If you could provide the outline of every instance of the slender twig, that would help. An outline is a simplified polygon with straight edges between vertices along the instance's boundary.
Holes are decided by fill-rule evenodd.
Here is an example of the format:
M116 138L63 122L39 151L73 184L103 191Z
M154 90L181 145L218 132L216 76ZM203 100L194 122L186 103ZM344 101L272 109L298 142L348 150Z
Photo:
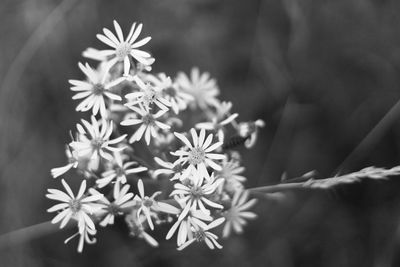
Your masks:
M36 224L1 235L0 236L0 249L20 244L25 243L34 239L53 233L58 230L58 226L53 224L49 221Z
M288 190L299 189L304 189L303 184L304 183L287 183L285 184L281 184L266 186L257 187L248 189L251 193L272 193L284 191Z

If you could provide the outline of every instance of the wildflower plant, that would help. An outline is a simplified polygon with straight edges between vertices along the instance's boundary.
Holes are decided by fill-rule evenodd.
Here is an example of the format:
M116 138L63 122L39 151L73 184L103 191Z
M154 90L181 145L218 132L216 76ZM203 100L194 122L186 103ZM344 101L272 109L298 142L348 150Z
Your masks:
M85 113L91 118L77 123L73 139L66 147L67 163L51 170L52 177L57 178L74 171L81 179L81 185L76 196L63 178L61 182L66 192L56 189L48 189L47 198L61 202L48 209L48 212L57 213L51 223L60 223L60 229L68 225L77 226L78 232L64 242L66 243L79 234L78 251L82 251L85 243L91 244L96 242L96 234L103 227L112 227L115 221L123 218L130 230L130 236L142 239L152 246L158 246L158 242L150 233L164 223L171 227L164 238L169 239L177 233L177 248L181 250L197 242L203 243L211 249L222 248L219 236L228 237L232 232L241 233L247 220L255 218L256 214L250 210L256 203L245 189L244 169L235 150L238 145L244 145L249 148L254 145L259 128L264 126L264 121L238 122L239 113L231 113L232 103L218 100L219 90L216 80L207 73L193 67L189 75L181 72L174 76L150 72L154 59L147 50L151 37L140 38L143 26L134 22L126 36L119 23L113 21L114 30L105 29L96 37L102 42L98 46L108 46L102 50L89 48L82 53L84 57L98 62L97 66L81 63L77 64L85 76L69 81L74 94L73 99L78 100L76 111Z

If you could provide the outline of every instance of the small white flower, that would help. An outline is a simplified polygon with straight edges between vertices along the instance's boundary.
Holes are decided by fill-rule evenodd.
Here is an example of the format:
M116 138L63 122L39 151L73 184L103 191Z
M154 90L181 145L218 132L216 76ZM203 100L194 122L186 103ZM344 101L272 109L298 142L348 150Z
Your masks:
M101 116L104 118L107 116L106 106L104 96L112 100L121 101L122 99L121 97L111 92L109 89L125 80L125 78L121 77L109 83L105 83L105 78L108 76L100 71L94 71L86 62L86 66L79 62L79 67L82 71L87 77L88 81L73 80L69 80L69 83L72 85L71 90L77 93L71 99L84 99L76 108L76 110L84 112L91 109L94 116L100 111Z
M128 126L141 124L134 134L130 137L129 142L132 143L140 140L144 134L147 145L149 145L151 140L151 135L154 139L158 137L157 133L158 129L166 130L170 129L170 126L157 120L159 118L165 114L166 110L160 110L155 114L151 114L150 111L138 108L133 106L128 107L137 113L141 118L135 118L123 120L120 124L124 126Z
M101 129L98 122L93 115L91 118L91 124L87 121L82 119L82 124L86 127L84 128L81 124L77 124L77 128L79 133L78 140L70 143L70 146L77 152L79 156L88 156L88 154L90 158L95 158L101 157L111 161L113 160L113 156L109 152L118 152L122 151L126 147L115 147L110 145L116 145L125 139L126 135L123 135L114 139L109 139L113 131L113 126L112 121L108 122L105 120L101 120Z
M210 211L204 206L206 205L218 209L222 209L223 206L210 200L209 197L218 187L224 180L220 179L215 180L213 174L209 180L198 179L188 179L186 185L183 183L174 183L174 189L171 193L172 196L176 195L179 196L176 200L180 203L185 203L185 207L182 212L179 216L178 220L182 220L188 214L191 209L195 210L199 208L203 213L207 213Z
M152 106L155 105L163 110L168 110L168 108L171 104L164 96L162 93L161 88L156 87L149 84L149 83L146 84L136 75L132 78L140 88L140 91L136 92L130 93L125 96L128 100L127 106L131 106L139 104L143 106L147 110L152 109Z
M146 220L146 217L142 215L138 218L136 214L136 213L134 214L130 214L125 217L125 221L126 221L130 230L130 235L134 237L139 237L137 238L143 239L150 245L153 247L158 247L158 242L151 236L145 231L143 224Z
M183 150L179 150L175 152L171 152L172 155L181 157L174 164L181 163L188 163L189 165L182 175L182 179L186 178L192 173L196 173L200 176L207 178L209 178L209 174L207 170L207 166L208 166L217 171L221 171L221 166L214 161L219 160L225 159L225 155L221 154L213 153L209 153L219 148L222 144L222 142L219 142L212 144L213 135L209 134L205 139L205 131L203 128L198 136L196 132L193 128L190 131L192 136L193 146L190 142L184 135L176 132L173 134L179 139L188 147L189 151Z
M184 219L176 221L172 226L166 236L166 240L169 240L174 234L178 229L177 240L177 246L181 246L183 244L189 239L193 239L192 229L192 225L196 225L203 228L207 227L206 222L210 222L214 219L211 217L209 212L205 213L199 210L190 209L187 215ZM176 202L177 201L181 208L179 212L180 214L186 207L185 203L179 203L177 197L175 197Z
M98 204L102 209L97 213L104 218L98 223L104 227L110 224L114 224L115 216L123 215L123 209L129 208L134 206L136 202L132 200L134 195L133 193L129 192L130 185L124 185L121 190L119 181L114 186L113 191L113 195L114 201L110 202L107 198L104 197L100 199ZM98 194L100 193L91 187L90 192L92 194Z
M106 69L108 70L118 62L123 62L124 66L124 74L125 76L129 74L131 67L130 57L134 58L136 61L146 65L151 65L154 61L150 54L137 48L141 47L150 41L152 37L147 37L135 42L142 31L143 24L139 24L136 28L136 23L132 24L130 31L125 39L120 25L114 20L114 26L117 36L114 35L110 30L103 28L103 34L97 34L96 37L101 41L113 49L103 50L89 49L84 52L84 56L94 59L101 60L107 60L107 65Z
M93 237L91 240L91 235L93 236L95 235L97 231L94 229L92 229L87 227L82 231L84 232L79 232L79 231L65 240L64 243L65 244L66 244L71 240L78 235L79 235L79 239L77 251L80 253L83 251L83 247L85 242L89 244L95 244L97 240Z
M171 181L179 179L182 177L182 172L184 171L183 166L179 163L174 163L166 162L161 159L157 157L154 158L154 159L158 165L159 165L164 168L161 168L154 171L154 176L157 177L160 175L164 174L165 175L172 175L172 177L170 179Z
M146 76L147 81L151 82L155 87L163 89L161 90L166 100L170 103L171 107L175 114L179 114L179 111L187 109L187 104L194 100L193 96L179 89L179 87L172 83L171 79L164 74L165 73L161 73L156 76L150 74Z
M186 74L182 73L178 73L176 80L177 86L185 92L193 96L194 100L191 104L192 109L198 107L201 109L206 110L210 106L218 106L218 99L216 98L219 94L219 90L216 83L215 79L210 79L210 75L206 72L200 75L200 72L198 68L192 68L190 79Z
M244 172L245 168L239 165L239 162L235 160L229 160L231 161L224 160L222 164L222 168L221 171L217 172L217 177L226 178L224 179L228 180L232 179L240 182L245 182L246 178L240 174Z
M255 143L257 139L258 133L259 128L261 128L265 126L265 122L264 121L259 119L254 122L243 122L238 125L238 131L240 136L248 139L245 141L245 145L247 148L251 148Z
M94 230L95 226L92 220L88 214L95 212L96 208L92 206L92 202L97 201L103 197L102 193L89 196L84 195L86 188L86 180L83 180L80 186L78 193L76 197L67 183L62 178L62 183L64 187L68 194L64 193L64 192L57 189L48 189L49 194L46 195L47 198L55 200L62 202L62 203L55 205L47 210L49 212L61 211L50 221L54 224L61 221L60 228L63 228L68 222L71 218L73 218L78 221L79 232L83 233L86 227Z
M123 163L123 161L122 157L120 153L114 153L114 166L109 170L102 173L102 178L99 179L95 182L98 184L99 188L101 188L107 185L112 181L115 179L116 183L120 183L124 184L128 181L127 180L126 176L130 174L142 172L147 170L147 168L142 166L132 167L133 166L138 164L135 162L129 162Z
M196 124L196 128L201 129L203 129L216 132L218 136L218 138L220 142L224 142L225 133L224 132L225 126L229 125L230 124L238 117L238 113L230 114L230 110L232 105L230 102L222 102L217 108L216 114L212 117L211 122L207 122L199 123Z
M205 242L207 246L211 249L217 248L220 249L223 247L216 241L218 240L218 236L208 231L218 226L224 222L225 218L221 217L213 221L205 227L201 227L197 225L192 225L193 238L187 241L179 247L178 246L178 250L182 250L191 244L195 241L200 242Z
M79 163L79 158L76 152L75 151L71 151L70 147L67 144L65 151L66 154L68 159L68 164L64 166L51 169L51 173L54 179L64 174L72 168L77 168Z
M138 203L139 207L137 211L137 217L139 218L143 212L147 220L149 226L152 231L154 229L154 225L152 221L152 211L168 213L172 214L176 214L179 210L173 206L163 202L157 202L154 198L161 193L160 191L153 193L152 197L145 196L143 183L141 179L139 179L138 182L138 187L139 195L134 196L134 200Z
M241 233L243 230L243 226L247 224L246 219L253 219L258 216L254 213L247 210L256 204L257 200L253 199L247 201L249 195L248 191L237 191L233 196L230 209L224 212L223 214L226 219L226 222L223 229L223 237L227 237L230 235L232 227L236 233Z

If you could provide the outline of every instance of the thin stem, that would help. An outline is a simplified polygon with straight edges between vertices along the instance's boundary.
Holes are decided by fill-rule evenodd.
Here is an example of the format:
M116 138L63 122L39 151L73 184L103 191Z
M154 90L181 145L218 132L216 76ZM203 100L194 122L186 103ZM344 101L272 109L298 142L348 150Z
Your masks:
M52 224L50 220L45 222L33 225L4 234L0 236L0 249L3 249L7 247L20 244L25 243L32 240L52 233L58 230L58 225Z
M287 183L285 184L281 184L266 186L257 187L253 188L249 188L248 191L251 193L272 193L290 190L297 189L304 189L303 183Z

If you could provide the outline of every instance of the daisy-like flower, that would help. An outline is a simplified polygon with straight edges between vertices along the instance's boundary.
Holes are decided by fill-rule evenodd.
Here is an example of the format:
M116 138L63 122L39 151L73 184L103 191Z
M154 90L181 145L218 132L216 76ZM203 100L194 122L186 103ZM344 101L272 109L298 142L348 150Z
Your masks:
M179 247L178 246L178 250L182 250L193 243L194 241L201 242L205 242L207 246L211 249L217 248L220 249L223 247L216 241L218 240L218 236L210 232L209 230L221 225L225 220L224 216L213 221L204 227L201 227L197 225L192 225L193 238L187 241Z
M222 102L217 108L216 114L213 115L212 120L211 122L207 122L199 123L196 124L196 128L214 131L217 133L219 141L224 143L224 139L225 135L224 130L225 126L226 126L232 123L238 116L238 114L236 113L230 115L230 110L232 106L231 102Z
M126 135L123 135L114 139L109 139L113 131L113 123L105 120L101 120L101 129L99 123L93 115L91 118L91 124L87 121L82 119L82 124L86 127L84 128L81 124L77 124L77 128L79 133L78 140L70 143L70 146L77 152L79 156L88 156L95 159L99 157L99 156L108 160L112 162L113 157L109 152L118 152L122 151L126 147L115 147L110 145L116 145L121 142L125 139Z
M200 178L192 179L188 179L187 186L183 183L174 183L174 189L171 193L172 196L179 196L176 200L180 203L185 203L185 207L179 216L178 220L182 220L188 214L191 209L195 210L199 208L203 213L209 213L209 210L204 206L206 205L218 209L223 209L222 205L214 202L209 199L210 195L215 192L218 187L224 180L222 179L215 179L213 174L209 180L199 179Z
M123 163L123 161L122 157L120 153L114 153L114 164L113 168L109 170L102 173L102 178L99 179L95 182L98 184L99 188L101 188L107 185L112 181L115 179L116 183L120 183L124 184L128 181L127 180L126 176L130 174L142 172L147 170L147 168L145 167L140 166L134 167L132 167L138 164L135 162L129 162Z
M124 126L128 126L141 124L134 134L130 137L129 142L132 143L140 140L144 134L147 145L149 145L151 140L151 136L156 139L158 136L157 132L159 129L166 130L170 129L170 126L157 120L167 112L164 110L160 110L155 114L151 114L149 110L146 110L142 108L138 108L133 106L129 106L130 109L136 112L136 114L140 116L140 118L135 118L123 120L120 124Z
M138 219L142 213L146 218L149 226L152 231L154 229L154 225L152 221L152 211L168 213L172 214L176 214L179 210L177 208L169 204L162 202L157 202L154 198L162 192L159 191L155 192L151 197L145 196L143 183L141 179L139 179L137 184L138 188L139 194L134 197L134 199L139 207L137 211L137 215Z
M209 134L205 139L205 130L201 129L199 136L193 127L190 131L192 136L193 146L190 142L184 135L176 132L174 133L176 137L182 141L188 148L188 150L179 150L175 152L171 152L172 155L181 157L174 164L183 163L189 163L189 165L182 175L182 179L186 178L192 173L196 173L200 176L207 178L209 178L209 174L207 170L207 165L218 172L222 169L220 165L215 162L217 160L221 160L225 159L225 155L221 154L213 153L209 153L221 147L222 143L223 142L219 142L212 144L213 135Z
M193 96L179 89L176 85L172 83L171 79L164 74L165 73L161 73L156 76L150 74L145 78L156 87L162 89L163 94L165 98L171 105L171 107L175 114L179 114L179 111L187 109L187 104L194 100Z
M243 230L243 226L247 224L246 219L253 219L258 216L254 213L247 210L256 204L257 200L253 199L247 201L249 195L248 191L237 191L233 196L230 209L229 209L223 213L224 217L226 218L226 222L223 229L223 237L225 238L229 236L231 232L232 228L237 233L241 233Z
M246 178L240 174L244 172L245 168L239 165L239 162L235 160L223 160L222 164L222 168L221 171L216 172L216 177L219 178L223 178L226 180L235 180L242 183L246 181Z
M57 189L48 189L49 194L45 194L47 198L63 202L55 205L47 210L49 212L61 211L50 221L54 224L61 221L60 228L63 228L69 221L72 218L78 221L79 233L83 233L86 227L94 230L95 226L92 220L88 214L93 214L97 209L93 206L93 202L100 200L104 196L101 194L94 194L90 196L86 196L84 195L86 188L86 180L83 180L81 184L77 195L75 196L72 191L68 184L62 178L62 183L64 187L67 192L67 194Z
M71 90L77 93L71 99L84 99L76 108L77 111L85 112L91 109L94 116L100 111L100 114L104 119L107 115L107 113L105 101L105 97L112 100L121 101L122 99L120 96L113 93L109 90L111 88L125 80L125 77L120 77L111 82L105 83L105 78L107 77L107 73L103 75L102 71L94 71L86 62L86 66L79 62L79 67L82 71L87 77L88 81L73 80L69 80L69 83L72 85Z
M101 210L97 212L99 216L103 217L99 224L104 227L108 225L114 224L115 217L123 214L122 210L131 207L135 206L135 201L132 200L134 195L133 193L129 192L130 185L124 185L121 190L119 181L114 186L113 191L113 195L114 201L110 202L108 199L104 197L100 199L98 204L101 208ZM100 193L91 187L90 193L95 195Z
M264 121L259 119L254 122L243 122L238 125L238 131L240 136L248 139L245 141L245 145L247 148L251 148L255 143L257 139L258 133L259 128L261 128L265 126L265 122Z
M136 75L131 79L136 82L140 89L140 91L136 92L130 93L125 96L128 100L127 106L131 106L139 104L143 106L147 110L151 109L154 104L162 110L168 110L168 108L171 104L164 96L162 93L162 88L157 87L152 85L148 83L145 83Z
M79 235L79 240L77 250L80 254L83 250L83 247L85 242L89 244L93 244L97 242L96 238L92 237L94 238L90 237L95 235L97 231L88 227L86 227L81 234L79 231L73 235L65 240L64 243L65 244L66 244L71 240L78 235Z
M198 226L203 228L207 227L206 222L210 222L214 219L211 217L209 212L205 213L199 210L190 209L187 215L184 219L176 221L172 226L166 236L166 240L169 240L174 234L178 229L177 240L177 246L181 246L183 244L189 239L193 239L192 229L192 225L196 224ZM181 208L179 212L180 214L186 207L185 203L179 202L175 195L175 200L177 201Z
M52 174L53 178L56 178L64 174L72 168L77 168L79 163L79 158L76 152L75 151L71 151L70 147L67 144L65 151L66 154L68 159L68 164L64 166L51 169L51 176Z
M143 215L139 216L139 218L138 218L136 213L130 213L132 214L128 214L125 218L125 220L130 230L130 236L135 237L137 237L146 241L147 243L153 247L158 247L158 242L151 236L146 232L144 226L144 222L146 221L146 217Z
M224 178L225 180L223 187L224 187L226 191L231 192L235 192L239 190L241 191L243 188L243 184L241 184L247 180L244 176L240 175L245 169L244 167L240 166L238 161L236 160L229 160L231 161L224 160L222 164L222 170L217 172L216 173L216 178Z
M191 108L199 107L200 109L205 110L210 106L218 106L219 100L216 98L219 94L219 90L215 80L210 78L210 74L206 72L200 75L200 72L198 68L192 68L190 78L186 74L182 73L178 73L176 80L177 86L185 92L193 96L194 100L191 104Z
M113 49L101 50L90 49L83 54L93 59L107 60L107 65L106 69L107 71L118 62L123 62L124 66L124 75L126 76L129 74L131 67L130 57L145 65L151 65L154 61L149 53L138 49L150 41L152 37L146 37L135 43L142 30L143 25L139 24L136 28L136 23L132 24L130 31L125 39L120 25L114 20L114 26L117 36L114 35L110 30L103 28L103 34L97 34L96 37L101 41Z
M184 170L183 166L179 163L172 163L164 161L161 159L157 157L154 158L154 159L158 165L160 165L162 168L155 170L153 174L156 177L163 174L165 175L172 176L170 179L171 181L175 180L180 179Z

